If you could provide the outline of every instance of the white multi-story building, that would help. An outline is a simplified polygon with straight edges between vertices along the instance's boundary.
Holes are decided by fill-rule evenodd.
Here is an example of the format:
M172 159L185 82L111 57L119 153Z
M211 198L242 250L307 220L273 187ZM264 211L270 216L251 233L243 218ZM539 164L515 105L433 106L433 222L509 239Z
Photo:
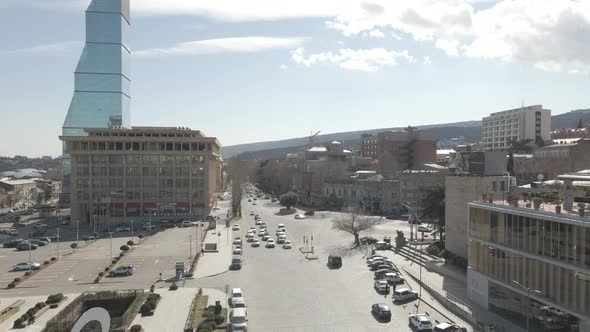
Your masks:
M546 141L551 139L551 110L543 109L542 105L534 105L493 113L489 116L482 119L481 132L482 148L487 151L507 150L513 142L529 139L536 143L539 140Z

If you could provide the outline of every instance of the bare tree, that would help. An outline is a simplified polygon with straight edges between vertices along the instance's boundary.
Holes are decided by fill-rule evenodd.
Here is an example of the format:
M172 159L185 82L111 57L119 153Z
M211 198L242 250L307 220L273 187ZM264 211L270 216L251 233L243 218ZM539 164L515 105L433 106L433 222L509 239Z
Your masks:
M368 216L362 213L361 209L349 209L348 212L343 214L338 218L333 221L333 228L340 231L346 232L354 236L354 244L359 247L360 243L359 238L361 232L371 230L375 225L380 224L382 220L381 218L377 219L373 217Z

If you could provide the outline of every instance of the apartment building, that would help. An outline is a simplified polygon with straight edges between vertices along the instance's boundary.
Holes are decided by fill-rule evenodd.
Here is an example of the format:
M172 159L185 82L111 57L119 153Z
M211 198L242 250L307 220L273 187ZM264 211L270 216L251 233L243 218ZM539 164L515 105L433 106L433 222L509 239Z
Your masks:
M551 110L547 109L543 109L542 105L534 105L493 113L489 116L482 119L481 132L482 150L489 151L508 150L511 146L512 142L516 142L529 139L533 142L542 141L547 141L551 139Z
M473 202L468 205L469 230L467 288L469 298L486 309L496 313L531 331L590 331L590 218L583 212L562 209L551 203L543 203L533 207L512 202L510 206L504 201L495 200L491 202Z
M180 216L197 218L208 215L215 196L215 192L221 191L222 162L219 152L220 144L216 138L205 136L201 131L184 128L152 127L131 127L133 128L86 129L86 136L61 136L60 139L65 143L67 152L71 157L72 219L88 224L96 216L108 216L110 220L125 220L130 217L162 216Z

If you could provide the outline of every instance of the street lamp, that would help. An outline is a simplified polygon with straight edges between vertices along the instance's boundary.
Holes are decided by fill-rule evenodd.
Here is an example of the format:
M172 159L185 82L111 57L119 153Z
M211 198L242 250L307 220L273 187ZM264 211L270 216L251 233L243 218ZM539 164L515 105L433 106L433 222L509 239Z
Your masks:
M113 237L112 239L113 232L109 232L110 236L110 256L109 260L110 262L113 258L112 247L112 241Z
M80 221L78 220L74 222L76 222L76 247L78 247L79 243L78 244L79 240L79 225Z
M133 241L134 237L134 221L135 220L131 219L131 241Z
M519 286L527 291L527 305L526 303L527 308L526 319L526 327L527 331L530 331L530 293L532 292L536 294L540 295L544 294L540 290L532 289L531 288L524 285L515 280L512 280L512 284L513 283Z
M56 259L59 260L59 246L60 236L59 234L60 228L56 228L57 234L56 251Z

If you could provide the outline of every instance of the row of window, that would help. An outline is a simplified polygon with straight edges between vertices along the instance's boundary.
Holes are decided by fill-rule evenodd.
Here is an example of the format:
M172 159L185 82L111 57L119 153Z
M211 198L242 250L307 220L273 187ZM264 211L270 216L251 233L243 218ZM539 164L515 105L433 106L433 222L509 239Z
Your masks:
M151 151L155 152L164 151L191 152L197 152L212 151L212 144L208 143L199 143L149 142L83 142L73 141L67 143L67 148L70 153L81 151Z
M201 164L205 162L207 156L201 155L169 155L147 154L132 154L128 155L78 155L72 156L72 160L76 162L79 165L88 165L90 164L99 165L103 164L108 165L120 165L126 162L127 164L156 163L164 163L168 164L172 163L183 164L188 164L192 162L194 164Z
M157 191L132 191L122 192L116 197L112 197L109 199L101 199L102 192L95 192L96 204L103 204L107 205L125 201L139 202L140 201L149 202L186 201L190 200L197 201L205 198L203 190L193 191L194 192L184 191L161 190ZM76 194L78 201L90 201L90 193L87 191L77 191Z

